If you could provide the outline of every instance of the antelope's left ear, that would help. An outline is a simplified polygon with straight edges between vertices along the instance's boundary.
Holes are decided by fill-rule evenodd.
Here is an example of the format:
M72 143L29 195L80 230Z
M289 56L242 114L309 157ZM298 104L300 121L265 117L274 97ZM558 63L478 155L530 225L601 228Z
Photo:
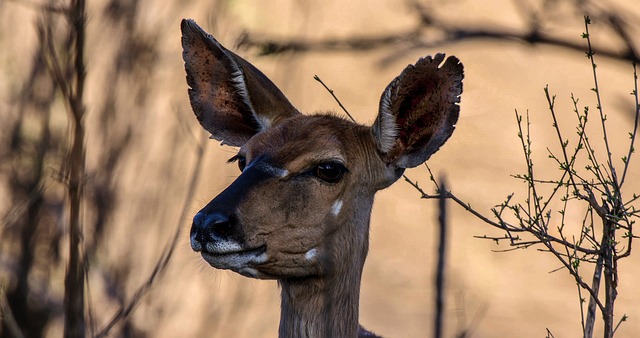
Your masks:
M443 145L453 132L459 115L459 104L462 91L462 81L464 76L462 63L455 57L451 56L446 59L444 54L438 54L433 57L429 56L422 58L414 65L407 66L400 75L393 80L386 88L382 94L378 116L372 127L372 131L380 152L387 163L398 168L407 168L414 167L424 162Z

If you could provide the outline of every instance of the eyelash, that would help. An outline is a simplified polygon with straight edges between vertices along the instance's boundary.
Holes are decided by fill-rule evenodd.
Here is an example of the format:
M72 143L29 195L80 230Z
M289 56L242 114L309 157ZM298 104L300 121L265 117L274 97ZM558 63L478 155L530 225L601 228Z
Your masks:
M238 166L241 172L245 169L246 165L246 158L243 156L239 155L235 155L226 162L228 163L232 163L237 161L238 162Z

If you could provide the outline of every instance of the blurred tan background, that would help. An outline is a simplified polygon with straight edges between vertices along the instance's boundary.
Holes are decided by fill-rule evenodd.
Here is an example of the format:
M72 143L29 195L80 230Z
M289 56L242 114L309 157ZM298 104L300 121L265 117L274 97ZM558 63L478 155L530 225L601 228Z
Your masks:
M181 55L179 21L191 17L226 46L244 57L266 73L302 112L339 110L338 105L312 76L318 74L360 123L370 124L376 116L381 91L407 65L426 55L441 52L456 56L466 65L460 119L453 137L428 163L436 175L445 175L450 190L486 215L512 191L520 201L525 198L525 185L509 175L525 172L514 111L531 114L536 169L541 177L555 178L558 173L545 148L558 149L543 90L546 84L557 97L556 106L565 136L574 137L575 121L570 94L595 110L591 66L582 51L551 44L521 42L533 22L539 22L542 34L577 45L583 44L584 14L591 14L593 43L614 56L597 56L600 86L616 159L624 155L633 122L633 74L630 62L620 58L625 44L612 29L606 13L616 13L624 17L636 48L640 48L640 3L636 1L425 1L418 4L443 26L502 32L503 38L448 36L436 27L421 26L418 8L408 1L166 1L102 0L88 2L87 43L86 126L87 182L83 220L89 265L87 299L89 333L97 333L147 280L177 228L180 235L170 262L129 317L111 329L110 337L277 337L279 292L276 282L254 280L210 268L189 246L188 235L192 215L237 177L237 166L224 163L235 151L209 140L190 110ZM42 8L43 1L0 1L0 115L1 122L0 207L0 283L7 294L15 289L24 260L24 246L33 251L26 308L38 309L47 324L40 330L48 337L62 336L62 295L67 244L64 186L58 178L69 142L65 107L46 70L36 26L51 23L53 38L64 55L66 22L53 10ZM579 302L574 279L564 271L552 256L535 248L499 253L510 246L472 237L502 234L450 203L445 336L453 337L466 330L471 337L543 337L549 329L555 337L573 337L581 335ZM406 182L399 182L377 195L371 225L371 245L362 285L360 322L369 329L388 337L428 337L432 331L436 222L436 201L422 199ZM616 317L629 316L616 332L619 337L640 337L639 255L635 252L621 263ZM379 36L397 38L367 47L328 48L263 56L251 43L271 38L306 42ZM639 158L634 158L625 193L640 192ZM429 192L434 190L423 167L406 172ZM201 144L205 153L194 196L188 195ZM30 219L38 221L25 240L25 229ZM578 222L584 210L579 207L569 215ZM67 4L53 1L51 9Z

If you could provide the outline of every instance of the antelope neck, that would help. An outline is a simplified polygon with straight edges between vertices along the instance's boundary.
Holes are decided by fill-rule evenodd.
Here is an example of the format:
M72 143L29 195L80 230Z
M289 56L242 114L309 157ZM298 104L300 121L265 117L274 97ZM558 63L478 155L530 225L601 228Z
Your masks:
M359 295L362 272L368 249L368 240L370 211L371 207L366 205L359 211L350 210L355 214L359 214L354 224L341 225L338 231L328 238L324 245L328 246L323 249L328 253L323 256L325 268L328 273L322 276L298 278L288 278L279 280L281 287L281 313L279 333L279 338L308 337L357 337L359 330Z
M356 337L358 329L359 295L361 271L354 270L350 275L336 276L329 278L318 278L288 279L280 281L282 290L281 315L279 333L280 338L307 337Z

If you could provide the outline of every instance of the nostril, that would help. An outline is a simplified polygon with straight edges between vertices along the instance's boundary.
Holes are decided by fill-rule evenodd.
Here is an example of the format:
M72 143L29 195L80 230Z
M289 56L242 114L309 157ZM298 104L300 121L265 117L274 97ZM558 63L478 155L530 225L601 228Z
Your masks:
M223 212L206 213L201 211L194 216L191 230L192 248L195 241L198 247L199 246L216 238L223 239L231 235L233 228L230 216Z
M208 216L205 221L208 227L215 237L226 238L231 232L232 228L229 216L220 212L216 212Z

